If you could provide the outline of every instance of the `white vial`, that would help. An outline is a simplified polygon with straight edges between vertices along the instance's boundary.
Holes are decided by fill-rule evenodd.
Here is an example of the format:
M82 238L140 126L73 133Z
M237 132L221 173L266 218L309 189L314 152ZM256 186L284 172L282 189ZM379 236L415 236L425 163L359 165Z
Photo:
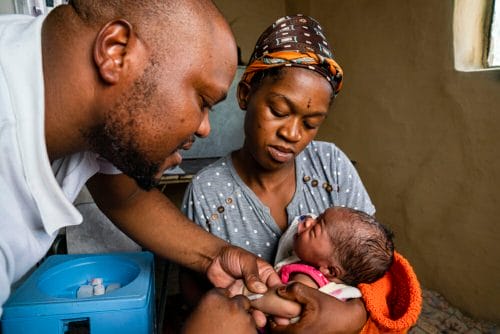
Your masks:
M93 296L93 287L90 285L81 285L77 291L77 298L87 298Z
M103 285L101 284L97 284L99 285L94 285L93 290L93 292L94 296L103 295L105 293L105 289Z
M103 279L99 277L95 278L92 278L90 282L92 286L101 285L103 284Z

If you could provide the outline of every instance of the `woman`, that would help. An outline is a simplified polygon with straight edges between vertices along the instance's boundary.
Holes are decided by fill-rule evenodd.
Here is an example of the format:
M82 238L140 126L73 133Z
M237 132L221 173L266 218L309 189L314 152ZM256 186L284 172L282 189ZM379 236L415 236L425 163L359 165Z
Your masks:
M313 141L320 126L326 118L331 105L342 84L342 70L334 60L321 28L315 20L307 16L295 15L279 19L262 34L257 43L247 68L238 87L238 100L240 108L246 111L244 131L246 136L243 147L202 170L193 180L186 193L182 208L187 216L215 235L248 250L273 263L279 238L294 218L308 212L317 214L332 206L346 206L374 215L375 209L355 169L345 154L332 143ZM366 321L366 313L360 300L352 300L342 304L301 287L300 295L293 298L306 306L300 322L285 329L290 331L320 333L326 324L330 330L358 331Z

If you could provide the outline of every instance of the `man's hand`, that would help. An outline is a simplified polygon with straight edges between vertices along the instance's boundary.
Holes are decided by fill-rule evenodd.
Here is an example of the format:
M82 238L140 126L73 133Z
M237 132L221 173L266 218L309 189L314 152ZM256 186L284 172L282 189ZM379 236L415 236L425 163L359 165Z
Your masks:
M362 302L360 299L355 299L345 302L343 302L316 289L311 288L299 283L292 283L292 284L278 288L277 293L280 297L295 301L302 304L302 313L298 322L287 326L283 326L272 324L271 329L272 333L302 334L309 333L359 333L367 319L366 311Z
M217 287L229 288L231 295L237 294L241 294L243 286L243 282L237 279L241 277L249 291L256 293L266 293L267 287L271 287L282 284L279 277L270 264L243 249L233 246L222 247L217 256L213 260L207 270L206 274L209 280Z
M197 307L189 317L183 330L183 334L197 334L202 333L206 334L217 333L226 333L231 334L235 333L252 334L256 334L256 324L250 313L250 303L248 299L241 295L231 298L228 297L228 291L224 289L212 289L206 294Z
M227 288L228 294L231 296L243 294L244 286L250 291L254 293L265 293L269 287L281 285L281 280L270 264L259 258L253 254L238 247L227 245L229 246L223 247L211 263L207 270L206 274L209 280L217 287ZM263 327L266 322L266 318L263 312L257 310L253 310L252 315L259 327Z

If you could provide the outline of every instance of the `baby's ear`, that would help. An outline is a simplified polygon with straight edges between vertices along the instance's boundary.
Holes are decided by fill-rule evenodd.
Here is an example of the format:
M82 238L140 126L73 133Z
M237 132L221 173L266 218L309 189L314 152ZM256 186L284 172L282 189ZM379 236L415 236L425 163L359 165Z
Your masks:
M342 274L342 270L339 266L333 265L327 267L325 266L321 266L319 269L320 272L330 281L334 281L334 279L338 279L341 275Z

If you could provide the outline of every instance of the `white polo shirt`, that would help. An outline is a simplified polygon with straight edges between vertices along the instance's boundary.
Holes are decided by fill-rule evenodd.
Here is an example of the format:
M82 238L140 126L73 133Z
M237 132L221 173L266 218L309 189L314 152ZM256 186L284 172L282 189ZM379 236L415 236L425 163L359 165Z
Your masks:
M46 253L61 227L82 223L82 216L72 203L88 179L97 172L112 174L120 173L114 167L91 152L83 152L55 161L51 166L47 154L44 133L44 88L41 46L41 30L44 18L18 15L0 15L0 316L2 312L1 307L9 296L11 285L33 267Z

